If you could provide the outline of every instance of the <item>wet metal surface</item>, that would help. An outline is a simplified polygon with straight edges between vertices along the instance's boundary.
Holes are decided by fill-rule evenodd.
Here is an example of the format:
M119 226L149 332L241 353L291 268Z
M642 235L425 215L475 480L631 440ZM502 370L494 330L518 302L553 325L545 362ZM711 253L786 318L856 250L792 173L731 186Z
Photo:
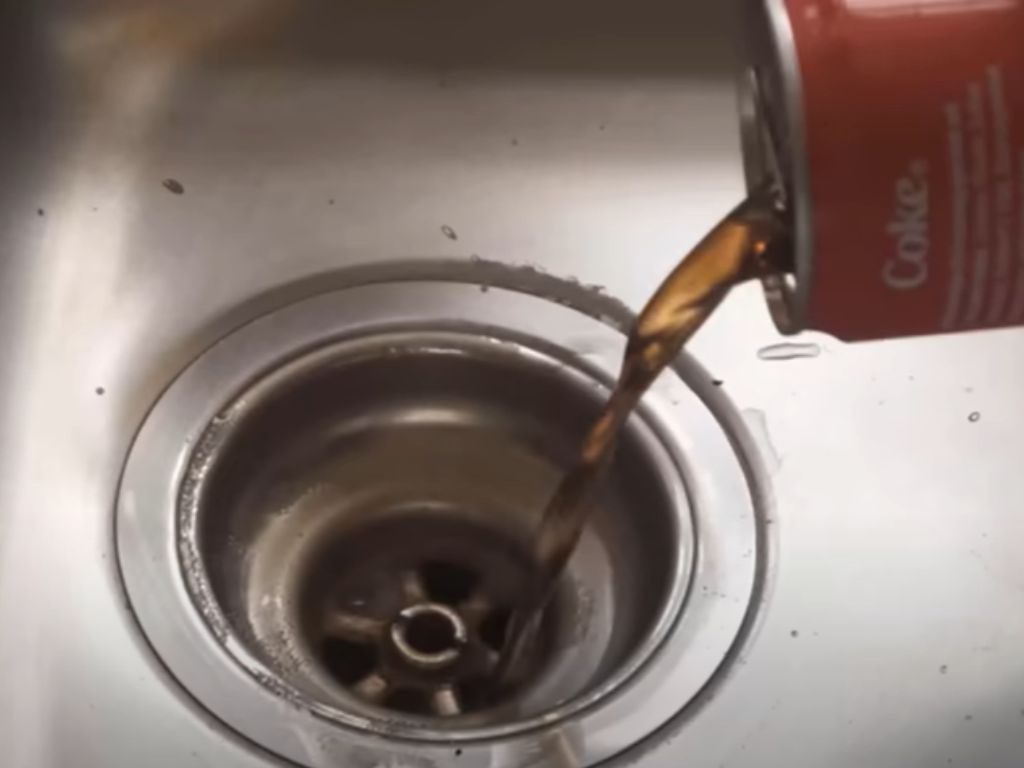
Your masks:
M270 309L342 285L374 265L481 257L595 284L636 310L689 246L740 199L743 189L734 86L733 24L727 2L526 2L486 8L467 0L421 3L246 0L175 2L7 3L0 10L3 98L0 213L0 590L1 745L11 768L96 768L282 765L189 696L152 650L128 607L114 549L113 512L126 456L145 415L176 375L217 338ZM1007 768L1024 752L1024 638L1020 436L1024 431L1024 340L1018 331L851 347L810 335L823 353L812 359L766 362L755 351L777 341L758 288L735 291L690 347L721 386L701 393L756 412L778 460L771 476L773 567L755 631L713 696L666 728L658 744L637 747L611 764L656 768L734 768L896 765L917 768ZM577 734L558 731L533 740L534 758L565 766L581 753ZM601 354L608 340L581 328L564 341L584 359ZM683 385L668 380L655 388L664 403L687 398ZM365 768L380 762L372 750L355 751L346 765ZM709 442L682 423L695 456L705 456ZM315 758L325 749L312 739L303 746ZM167 178L182 184L180 196L163 187ZM734 591L704 599L729 605ZM482 281L496 273L479 263Z

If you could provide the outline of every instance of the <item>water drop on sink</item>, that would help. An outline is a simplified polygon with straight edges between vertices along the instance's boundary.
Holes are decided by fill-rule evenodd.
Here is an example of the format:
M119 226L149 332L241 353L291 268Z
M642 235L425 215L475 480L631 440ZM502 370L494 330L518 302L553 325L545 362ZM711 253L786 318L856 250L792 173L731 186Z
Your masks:
M813 343L782 342L760 348L757 353L758 359L769 361L782 361L794 359L817 357L821 353L820 345Z

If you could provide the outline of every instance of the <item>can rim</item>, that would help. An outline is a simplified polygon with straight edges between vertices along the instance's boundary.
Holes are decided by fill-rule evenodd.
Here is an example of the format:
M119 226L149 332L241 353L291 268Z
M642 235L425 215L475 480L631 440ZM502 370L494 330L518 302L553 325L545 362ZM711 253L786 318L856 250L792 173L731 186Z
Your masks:
M813 204L810 192L810 175L806 147L803 86L793 30L784 0L762 0L753 49L754 63L748 67L740 92L744 167L748 192L763 187L766 180L774 181L783 197L784 206L792 218L793 236L793 273L771 275L762 281L773 321L782 333L796 333L806 328L812 272ZM763 65L769 66L778 76L783 109L772 115L764 98Z

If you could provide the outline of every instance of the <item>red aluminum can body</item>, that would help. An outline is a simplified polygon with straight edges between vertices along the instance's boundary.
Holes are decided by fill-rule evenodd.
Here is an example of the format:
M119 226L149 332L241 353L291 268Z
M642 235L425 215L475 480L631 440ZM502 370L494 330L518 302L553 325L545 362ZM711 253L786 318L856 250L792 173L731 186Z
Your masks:
M777 174L783 183L794 235L794 274L791 282L769 299L786 304L775 315L784 331L816 328L846 339L880 338L1024 324L1024 0L760 0L748 45L753 54L744 135L750 183L767 173Z

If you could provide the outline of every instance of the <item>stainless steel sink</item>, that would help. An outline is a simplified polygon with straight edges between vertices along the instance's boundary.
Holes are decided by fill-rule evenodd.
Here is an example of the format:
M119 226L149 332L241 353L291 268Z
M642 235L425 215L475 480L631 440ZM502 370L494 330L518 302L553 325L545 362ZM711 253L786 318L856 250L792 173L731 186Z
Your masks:
M5 112L0 149L6 181L0 196L0 539L0 737L4 764L18 768L281 765L284 757L328 766L336 755L291 729L293 748L281 750L238 724L254 706L247 696L212 702L220 688L168 654L123 569L114 522L127 461L178 393L228 340L281 313L364 284L459 276L462 285L498 283L480 302L506 292L588 318L605 330L568 335L571 320L558 321L549 334L581 361L609 353L603 336L637 307L684 250L741 196L743 187L734 94L736 19L730 4L702 2L534 2L498 5L448 0L419 2L258 0L69 2L0 10ZM656 390L651 408L683 404L672 429L695 485L726 443L699 426L714 412L745 463L762 517L751 587L718 593L734 641L705 685L642 739L561 742L555 726L519 762L468 749L445 758L364 748L346 755L346 765L588 765L595 754L611 765L672 766L1010 766L1024 753L1024 565L1020 434L1024 429L1024 335L1018 331L850 346L811 333L780 353L778 342L756 287L738 290L693 344L682 375ZM604 298L561 307L535 294L588 294L599 285ZM212 386L205 416L212 417L222 392ZM366 304L408 311L405 298ZM539 323L545 312L515 312Z

